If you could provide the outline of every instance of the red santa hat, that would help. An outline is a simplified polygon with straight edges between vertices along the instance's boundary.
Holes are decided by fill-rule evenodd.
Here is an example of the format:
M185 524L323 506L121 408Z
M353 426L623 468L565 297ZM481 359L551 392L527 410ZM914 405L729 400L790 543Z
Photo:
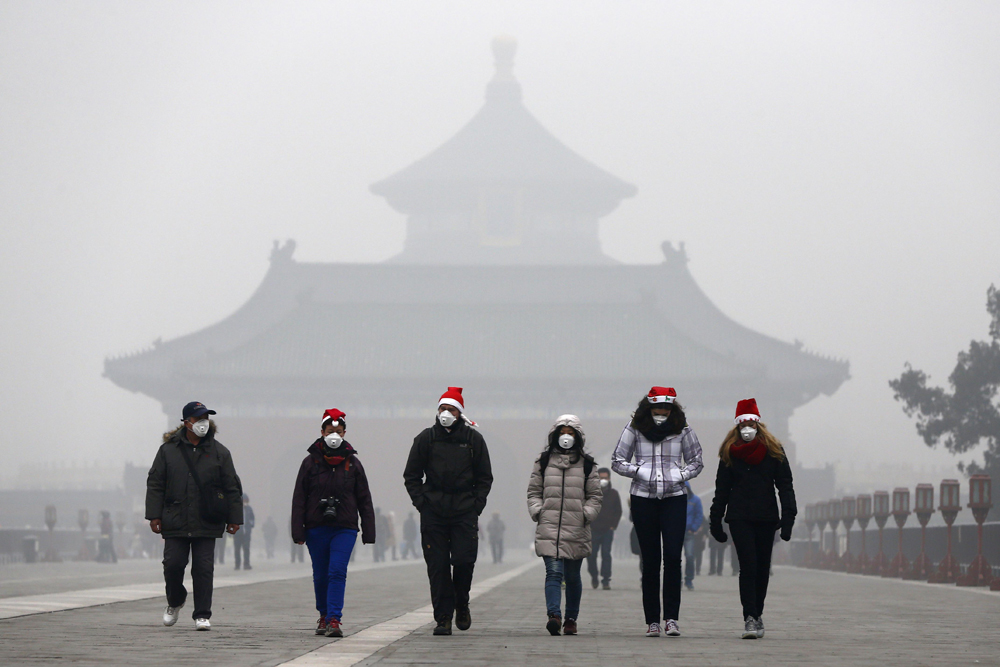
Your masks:
M346 414L338 409L334 408L325 411L321 421L321 428L325 426L328 421L337 421L346 426L345 418Z
M440 398L438 405L439 409L443 405L447 405L455 407L461 412L464 413L464 401L461 387L448 387L448 389Z
M647 396L648 402L652 404L671 404L675 402L676 398L676 392L674 388L654 386L650 390Z
M756 402L755 398L747 398L739 401L736 410L735 423L739 424L743 422L754 421L760 421L761 417Z

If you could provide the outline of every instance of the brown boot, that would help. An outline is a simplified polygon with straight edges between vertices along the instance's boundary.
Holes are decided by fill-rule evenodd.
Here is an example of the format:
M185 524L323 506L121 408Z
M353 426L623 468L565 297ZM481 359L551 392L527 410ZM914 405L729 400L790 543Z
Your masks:
M567 618L563 625L563 635L577 635L577 624L575 619Z
M550 632L551 635L556 636L560 635L561 618L557 615L551 615L548 617L548 621L546 625L546 629Z

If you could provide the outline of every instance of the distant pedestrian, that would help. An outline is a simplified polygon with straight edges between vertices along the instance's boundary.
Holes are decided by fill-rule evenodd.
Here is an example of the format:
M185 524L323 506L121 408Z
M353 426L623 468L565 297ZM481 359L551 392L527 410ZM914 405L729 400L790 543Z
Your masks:
M266 556L268 560L273 559L275 554L275 546L278 530L277 524L274 520L273 516L268 516L263 525L262 530L265 544Z
M703 523L704 515L701 499L694 493L689 483L685 483L685 490L687 498L686 519L686 532L684 542L685 573L684 580L685 586L689 591L694 589L693 583L696 566L696 535Z
M599 467L598 471L603 498L600 513L591 525L592 537L592 550L587 559L592 588L597 588L600 580L603 590L610 590L610 582L612 574L612 547L615 533L622 515L622 506L619 493L611 486L610 469ZM601 559L600 571L597 562L599 555Z
M699 475L703 467L701 446L695 433L687 423L683 409L677 401L675 389L655 386L640 401L630 421L623 431L612 457L612 470L633 480L630 491L632 517L641 549L642 595L647 637L660 637L660 592L661 558L663 571L662 591L664 624L663 631L669 636L680 636L678 620L681 595L681 558L686 530L687 504L683 483Z
M417 552L416 548L417 542L417 524L414 518L413 512L409 512L407 518L404 522L403 529L403 543L401 556L404 560L411 556L417 559Z
M502 563L503 558L505 523L500 519L500 514L495 512L487 525L487 529L493 562L495 564Z
M224 535L215 541L214 555L214 562L220 564L224 564L227 542L227 534L222 534Z
M233 536L235 568L238 571L241 567L241 551L242 553L242 565L244 570L248 570L252 569L250 562L250 554L252 530L255 525L255 518L253 510L249 503L249 496L244 494L242 498L244 515L244 521L243 528Z
M424 558L426 562L436 625L434 635L451 635L452 616L459 630L466 630L471 626L470 591L478 549L478 518L484 509L493 481L489 452L484 438L464 412L464 400L461 387L450 387L439 399L436 422L415 437L403 474L406 488L416 509L420 512L420 527Z
M721 576L723 572L726 551L729 545L724 541L720 541L711 533L708 540L709 546L709 575L717 575ZM720 525L720 529L728 538L728 534L725 530L725 526Z
M545 449L535 463L528 485L527 501L530 518L537 523L535 538L535 554L544 558L546 572L544 588L548 619L545 627L551 635L576 635L583 587L580 572L583 558L590 554L592 547L591 523L599 516L603 496L594 460L584 449L585 435L579 418L574 415L561 415L549 430ZM566 589L565 621L561 609L562 587L564 580Z
M729 525L739 563L739 585L744 621L743 639L763 638L764 634L762 615L768 584L774 533L779 527L781 540L790 540L796 514L796 505L790 464L780 443L760 420L760 413L754 398L739 401L736 411L735 426L726 436L720 448L715 494L710 511L711 534L722 543L728 538L722 528L723 516ZM775 488L781 505L780 517L775 495Z
M289 541L291 546L290 551L291 561L289 562L295 563L296 561L300 562L304 562L304 556L305 548L303 544L296 543L293 538ZM290 536L295 534L290 522L289 526Z
M174 626L188 594L182 580L190 555L195 605L193 616L197 630L210 630L210 624L214 569L213 558L216 541L227 533L235 535L243 521L242 487L229 450L215 439L216 426L209 416L216 414L197 401L184 406L181 426L166 433L148 474L145 513L152 531L163 536L163 562L168 606L163 615L163 625Z
M694 532L695 570L695 575L701 577L703 555L708 527L708 522L703 520L698 530Z
M312 564L316 608L320 615L315 630L315 634L342 638L342 615L345 593L348 563L356 543L360 524L363 543L370 544L376 541L376 521L367 477L354 447L344 439L346 432L346 414L338 409L329 409L322 416L320 437L308 447L308 454L302 462L295 484L292 503L292 537L294 544L307 544Z
M397 545L395 521L395 515L394 511L389 511L386 516L386 522L388 531L388 535L386 543L387 549L391 554L391 560L396 561L397 559Z
M98 553L96 559L99 562L117 563L117 555L114 550L113 541L114 527L109 511L102 510L99 525L100 537L99 535Z
M388 522L386 516L381 513L381 508L375 507L375 515L376 537L373 547L373 560L376 562L384 562L387 545L387 537L389 529Z

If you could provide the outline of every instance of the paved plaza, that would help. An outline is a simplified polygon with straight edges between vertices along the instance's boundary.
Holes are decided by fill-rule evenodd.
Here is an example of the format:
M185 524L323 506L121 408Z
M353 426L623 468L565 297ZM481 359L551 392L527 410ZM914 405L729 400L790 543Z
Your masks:
M252 572L236 572L218 565L211 632L195 632L187 605L176 627L165 628L160 620L164 605L158 562L123 561L117 566L75 563L0 566L0 608L8 617L0 621L0 664L5 665L301 665L525 665L529 667L635 665L1000 665L1000 593L781 567L776 568L764 615L768 635L762 640L742 640L736 576L698 577L695 591L683 593L681 638L645 639L636 559L617 560L611 591L592 590L585 579L579 637L551 637L546 633L541 560L515 552L503 566L482 559L476 568L472 630L449 637L433 637L423 562L358 563L350 572L344 618L346 637L338 641L312 634L315 618L308 566L260 561ZM64 611L37 613L39 600L63 604Z

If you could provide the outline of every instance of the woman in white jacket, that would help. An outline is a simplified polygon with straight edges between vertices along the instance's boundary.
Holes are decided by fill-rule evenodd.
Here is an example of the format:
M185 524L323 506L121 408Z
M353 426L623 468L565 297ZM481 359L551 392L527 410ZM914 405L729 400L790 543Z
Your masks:
M669 636L680 636L678 623L681 587L681 557L686 531L687 503L684 483L700 474L703 467L701 446L695 433L687 424L683 409L676 401L676 391L672 388L654 386L640 402L630 422L624 429L612 456L612 470L631 479L630 504L633 524L638 538L641 554L642 597L648 637L659 637L661 633L660 617L664 619L662 630ZM661 556L663 571L663 617L660 616L660 578Z
M536 554L544 558L546 568L545 595L548 617L546 628L551 634L575 635L582 591L581 570L582 560L590 553L592 540L590 524L599 514L603 497L594 459L584 451L585 437L579 418L574 415L564 415L558 418L550 430L546 448L535 463L528 486L527 501L530 517L537 522L535 545ZM566 614L563 622L561 610L561 591L564 578L566 583Z

